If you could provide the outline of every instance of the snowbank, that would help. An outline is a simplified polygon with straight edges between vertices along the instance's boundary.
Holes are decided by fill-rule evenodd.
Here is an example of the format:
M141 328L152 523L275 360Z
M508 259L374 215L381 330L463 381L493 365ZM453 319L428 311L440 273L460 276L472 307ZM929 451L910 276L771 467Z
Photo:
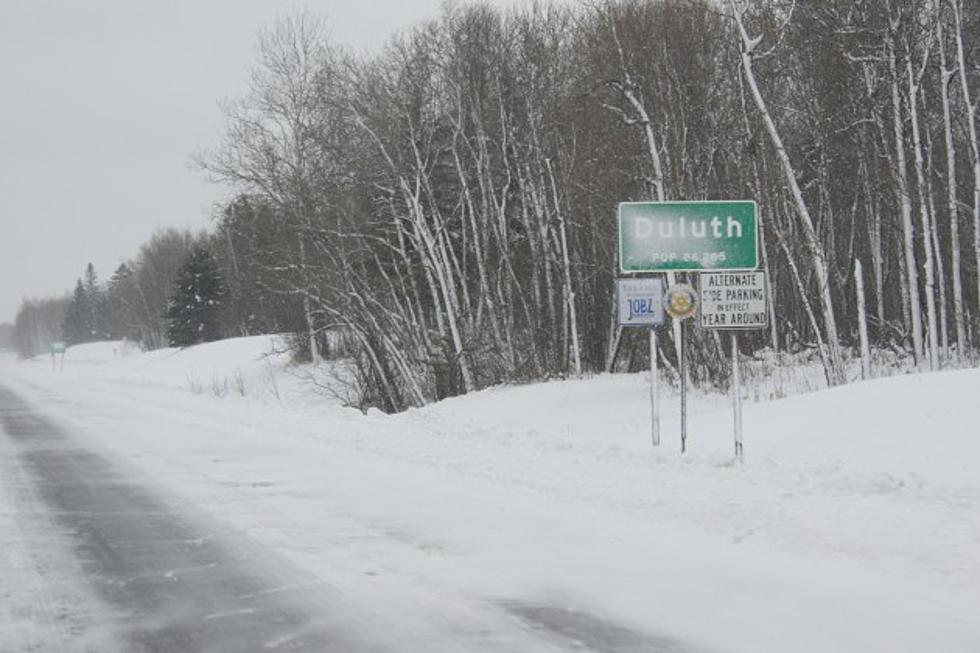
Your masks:
M224 340L185 348L166 348L145 352L132 342L118 341L88 343L69 347L64 357L63 366L59 358L54 362L58 372L69 378L88 379L97 378L141 385L159 386L219 397L233 397L281 401L287 399L306 402L315 389L309 382L310 369L291 365L287 344L281 336L254 336ZM41 355L28 362L32 366L52 368L51 356Z

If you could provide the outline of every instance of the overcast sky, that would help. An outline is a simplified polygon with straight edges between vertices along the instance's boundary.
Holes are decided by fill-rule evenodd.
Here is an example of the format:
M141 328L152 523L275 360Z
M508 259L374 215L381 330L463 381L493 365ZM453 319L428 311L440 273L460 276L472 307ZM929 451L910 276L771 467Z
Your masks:
M438 14L442 0L294 0L0 0L0 322L12 321L22 298L54 295L69 291L90 260L103 280L160 226L206 228L213 204L224 197L223 189L208 183L189 163L192 153L216 144L223 123L217 102L243 93L259 29L272 25L278 15L306 7L326 16L334 41L361 50L377 50L392 32ZM493 0L493 4L507 6L514 0Z

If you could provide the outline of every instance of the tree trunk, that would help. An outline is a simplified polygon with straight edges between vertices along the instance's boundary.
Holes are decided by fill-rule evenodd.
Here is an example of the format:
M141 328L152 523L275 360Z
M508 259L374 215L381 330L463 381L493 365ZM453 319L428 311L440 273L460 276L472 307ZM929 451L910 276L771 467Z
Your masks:
M915 256L914 231L912 216L912 202L908 187L907 172L907 161L902 123L901 102L899 92L899 79L896 60L897 56L893 39L889 35L889 62L891 77L891 93L892 97L894 141L896 157L895 168L898 198L901 215L903 238L903 248L907 281L906 291L909 302L908 318L912 333L914 358L916 366L921 366L925 358L920 297L918 283L918 274Z
M866 313L863 273L860 259L856 259L854 272L856 287L856 296L858 311L858 318L862 368L862 379L869 379L871 376L871 362Z
M929 186L925 178L924 164L918 114L918 93L921 74L917 76L913 73L911 52L906 61L906 72L908 79L908 101L913 140L914 166L918 188L921 239L924 256L923 266L925 285L928 332L928 358L930 371L939 368L939 348L934 251L931 237L932 233L931 220L927 198Z
M947 201L950 225L951 251L951 271L953 290L953 308L956 337L956 360L961 363L967 342L963 298L961 251L959 221L958 192L956 173L956 155L951 113L949 88L955 74L955 70L947 69L945 45L945 36L942 31L942 21L937 21L939 32L938 38L940 55L941 93L944 133L946 153Z
M828 384L840 385L846 381L841 355L836 321L832 299L827 259L824 249L815 231L812 219L798 182L794 168L756 81L752 61L753 51L761 39L749 37L743 21L744 11L735 6L735 0L729 0L742 40L741 58L743 71L756 105L761 115L771 141L781 163L786 181L790 188L803 229L804 236L818 282L827 343L829 367L827 371Z
M967 114L968 131L970 138L974 183L973 222L974 234L974 250L977 280L977 311L980 312L980 142L977 131L977 106L973 101L967 75L967 62L965 56L962 17L962 3L958 0L950 0L953 9L956 29L955 35L957 54L957 65L959 73L960 83Z
M576 376L581 376L582 372L580 348L575 297L571 274L571 264L566 231L566 222L559 200L556 182L550 159L545 158L545 164L548 172L559 229L563 272L564 276L564 297L567 304L573 362Z

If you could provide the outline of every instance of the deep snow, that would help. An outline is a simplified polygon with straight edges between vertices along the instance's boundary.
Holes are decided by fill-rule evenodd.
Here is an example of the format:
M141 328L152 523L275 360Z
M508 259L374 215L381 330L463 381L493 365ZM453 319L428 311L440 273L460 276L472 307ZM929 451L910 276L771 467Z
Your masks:
M760 400L813 384L802 371L778 381L766 377L745 391L745 464L733 462L729 398L717 393L694 393L688 455L679 456L676 395L666 388L662 448L650 447L647 375L616 375L487 390L395 416L359 413L316 391L307 379L325 372L291 366L270 337L226 341L194 348L141 353L112 342L70 348L63 370L51 370L50 359L0 362L0 379L165 492L175 493L275 550L384 617L448 631L525 612L524 605L555 608L689 645L692 650L751 651L973 650L980 637L980 401L980 370L894 377L776 400ZM0 533L4 547L16 545Z

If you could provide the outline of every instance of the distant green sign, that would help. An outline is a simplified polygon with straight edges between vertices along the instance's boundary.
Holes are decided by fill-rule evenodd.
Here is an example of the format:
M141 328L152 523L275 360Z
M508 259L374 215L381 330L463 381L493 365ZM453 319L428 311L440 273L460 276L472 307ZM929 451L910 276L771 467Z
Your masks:
M701 202L624 202L619 205L618 217L621 271L626 272L704 271L719 270L753 270L758 267L757 226L757 210L755 201L705 201Z
M55 342L51 344L51 354L64 354L67 348L67 344L64 342Z

